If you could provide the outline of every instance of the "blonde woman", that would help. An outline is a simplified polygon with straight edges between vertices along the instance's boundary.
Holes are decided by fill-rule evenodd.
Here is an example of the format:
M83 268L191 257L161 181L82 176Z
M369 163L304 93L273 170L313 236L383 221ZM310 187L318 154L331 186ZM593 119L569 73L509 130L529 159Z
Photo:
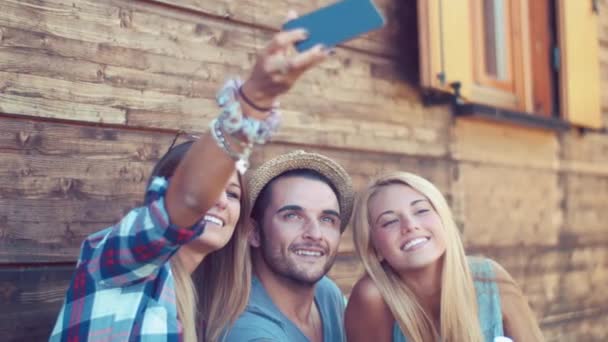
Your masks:
M354 240L356 249L367 273L357 282L350 296L345 316L348 341L400 341L417 342L440 341L492 342L497 336L508 336L517 342L539 341L543 340L538 324L525 298L509 274L497 263L488 259L466 257L460 236L445 198L433 184L419 176L404 172L394 172L377 177L359 196L354 217Z
M143 206L132 210L116 225L93 234L83 242L77 266L50 341L175 341L222 341L225 330L245 308L250 290L251 274L247 252L247 226L243 221L249 213L245 200L247 194L240 176L235 170L239 166L245 166L253 145L263 144L276 129L279 120L274 105L277 97L291 88L301 74L327 57L328 52L319 46L301 53L296 53L292 44L307 37L303 29L277 33L271 42L260 54L249 79L244 84L235 79L228 82L218 94L219 115L210 126L210 133L195 141L182 144L170 150L156 166L153 172Z

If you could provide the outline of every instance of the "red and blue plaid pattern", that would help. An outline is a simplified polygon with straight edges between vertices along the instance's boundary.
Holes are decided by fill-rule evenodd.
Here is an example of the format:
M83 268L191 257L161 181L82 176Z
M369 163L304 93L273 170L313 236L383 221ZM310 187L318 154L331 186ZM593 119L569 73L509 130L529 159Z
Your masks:
M200 223L189 229L181 229L171 224L164 203L164 197L168 184L164 178L155 178L148 190L148 195L152 194L154 199L149 205L131 210L118 224L91 235L83 242L78 263L64 302L49 341L182 341L182 328L177 316L175 287L169 260L180 246L198 237L204 231L204 224Z

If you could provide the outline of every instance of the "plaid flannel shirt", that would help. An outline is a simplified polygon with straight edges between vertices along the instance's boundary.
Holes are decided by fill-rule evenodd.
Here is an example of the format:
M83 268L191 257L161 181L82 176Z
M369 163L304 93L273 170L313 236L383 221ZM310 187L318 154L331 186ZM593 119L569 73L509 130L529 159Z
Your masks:
M50 337L50 341L182 341L182 328L177 316L177 312L174 281L168 259L177 251L180 246L198 237L204 231L204 224L200 223L189 229L181 229L171 224L165 206L164 197L168 184L164 178L155 178L148 189L156 197L149 205L131 210L118 224L93 234L86 238L82 245L78 263L55 326Z

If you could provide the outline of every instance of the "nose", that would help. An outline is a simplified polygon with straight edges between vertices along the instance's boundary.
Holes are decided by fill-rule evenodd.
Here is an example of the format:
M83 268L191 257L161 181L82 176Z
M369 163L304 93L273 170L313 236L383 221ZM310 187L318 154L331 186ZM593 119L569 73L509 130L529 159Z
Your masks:
M418 222L414 219L410 217L406 217L404 216L401 220L401 233L405 235L415 230L419 230L420 228Z
M215 207L222 210L226 209L226 208L228 204L228 199L227 195L225 191L222 191L219 198L218 199L215 204Z
M306 225L305 228L304 237L313 240L321 240L322 238L322 234L320 225L318 221L314 220L309 220Z

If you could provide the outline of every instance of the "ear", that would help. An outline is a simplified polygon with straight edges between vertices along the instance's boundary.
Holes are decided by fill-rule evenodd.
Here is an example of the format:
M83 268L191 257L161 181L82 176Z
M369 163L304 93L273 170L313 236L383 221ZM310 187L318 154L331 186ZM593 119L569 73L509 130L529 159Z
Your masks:
M260 233L259 228L260 230L260 225L254 220L252 218L251 222L252 228L248 236L248 241L250 246L253 247L257 248L261 246L261 240Z

